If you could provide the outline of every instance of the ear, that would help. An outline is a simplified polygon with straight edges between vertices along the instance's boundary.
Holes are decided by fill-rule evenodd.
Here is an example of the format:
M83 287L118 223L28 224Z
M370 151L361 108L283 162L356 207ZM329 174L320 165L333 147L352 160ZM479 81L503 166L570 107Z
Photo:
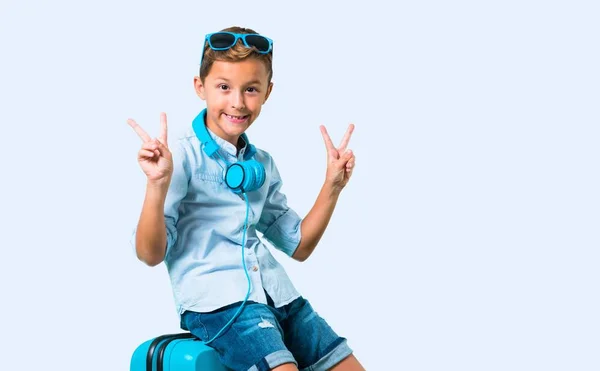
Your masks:
M273 82L270 82L268 87L266 93L263 103L263 104L266 103L266 102L270 95L272 91L273 86Z
M204 85L201 80L199 76L195 76L194 79L194 87L197 94L202 100L205 100L205 89Z

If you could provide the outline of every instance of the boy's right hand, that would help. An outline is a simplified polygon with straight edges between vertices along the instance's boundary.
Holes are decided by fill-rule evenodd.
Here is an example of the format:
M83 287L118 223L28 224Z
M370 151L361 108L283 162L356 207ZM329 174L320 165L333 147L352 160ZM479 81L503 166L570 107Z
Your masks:
M142 147L138 153L138 161L143 171L147 175L148 183L153 185L168 186L170 181L173 170L173 162L172 155L168 147L167 136L167 119L165 113L161 113L161 132L159 137L152 139L132 118L126 121L130 125L143 141Z

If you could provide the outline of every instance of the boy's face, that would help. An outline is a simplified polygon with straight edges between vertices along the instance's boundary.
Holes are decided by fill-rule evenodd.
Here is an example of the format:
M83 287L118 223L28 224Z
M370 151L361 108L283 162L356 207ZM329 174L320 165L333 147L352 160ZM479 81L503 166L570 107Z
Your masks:
M236 62L215 61L203 84L198 76L194 78L195 89L199 97L206 101L207 111L206 123L209 129L220 137L236 146L239 138L260 114L261 108L266 101L272 89L273 84L268 82L268 73L266 67L262 61L255 59L248 59Z

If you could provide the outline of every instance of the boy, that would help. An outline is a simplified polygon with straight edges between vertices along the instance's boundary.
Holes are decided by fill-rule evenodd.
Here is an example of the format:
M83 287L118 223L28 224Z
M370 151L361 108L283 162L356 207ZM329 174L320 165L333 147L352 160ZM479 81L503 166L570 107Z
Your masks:
M137 257L152 267L164 261L169 273L182 329L188 330L217 351L223 364L232 370L364 370L343 338L338 336L295 289L285 271L257 236L257 230L274 246L298 261L304 261L309 257L324 232L342 190L350 178L355 162L354 154L346 149L353 130L350 124L339 148L335 148L323 125L321 131L326 145L328 160L326 178L315 204L304 219L287 206L286 196L280 191L282 182L272 157L251 144L245 132L257 118L272 89L272 41L250 29L232 27L206 36L199 74L194 80L195 90L206 106L183 137L178 140L172 154L168 146L166 114L161 114L161 135L154 140L133 120L127 121L144 141L137 158L147 177L146 195L134 238Z

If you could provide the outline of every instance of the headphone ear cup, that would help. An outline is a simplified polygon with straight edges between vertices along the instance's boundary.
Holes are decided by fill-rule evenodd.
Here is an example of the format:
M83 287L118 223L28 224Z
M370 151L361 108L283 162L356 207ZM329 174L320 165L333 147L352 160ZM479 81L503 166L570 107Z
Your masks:
M252 185L248 187L253 189L251 190L256 190L260 188L264 183L266 175L265 170L262 164L255 160L250 160L246 162L248 166L251 170L253 174L252 179Z
M225 175L225 181L228 187L236 193L249 192L259 189L264 183L266 175L265 170L262 164L255 160L247 160L249 161L238 162L231 165L228 168Z
M244 184L246 181L246 172L244 168L241 163L234 163L227 168L225 175L225 182L228 187L236 193L241 193L244 188Z

